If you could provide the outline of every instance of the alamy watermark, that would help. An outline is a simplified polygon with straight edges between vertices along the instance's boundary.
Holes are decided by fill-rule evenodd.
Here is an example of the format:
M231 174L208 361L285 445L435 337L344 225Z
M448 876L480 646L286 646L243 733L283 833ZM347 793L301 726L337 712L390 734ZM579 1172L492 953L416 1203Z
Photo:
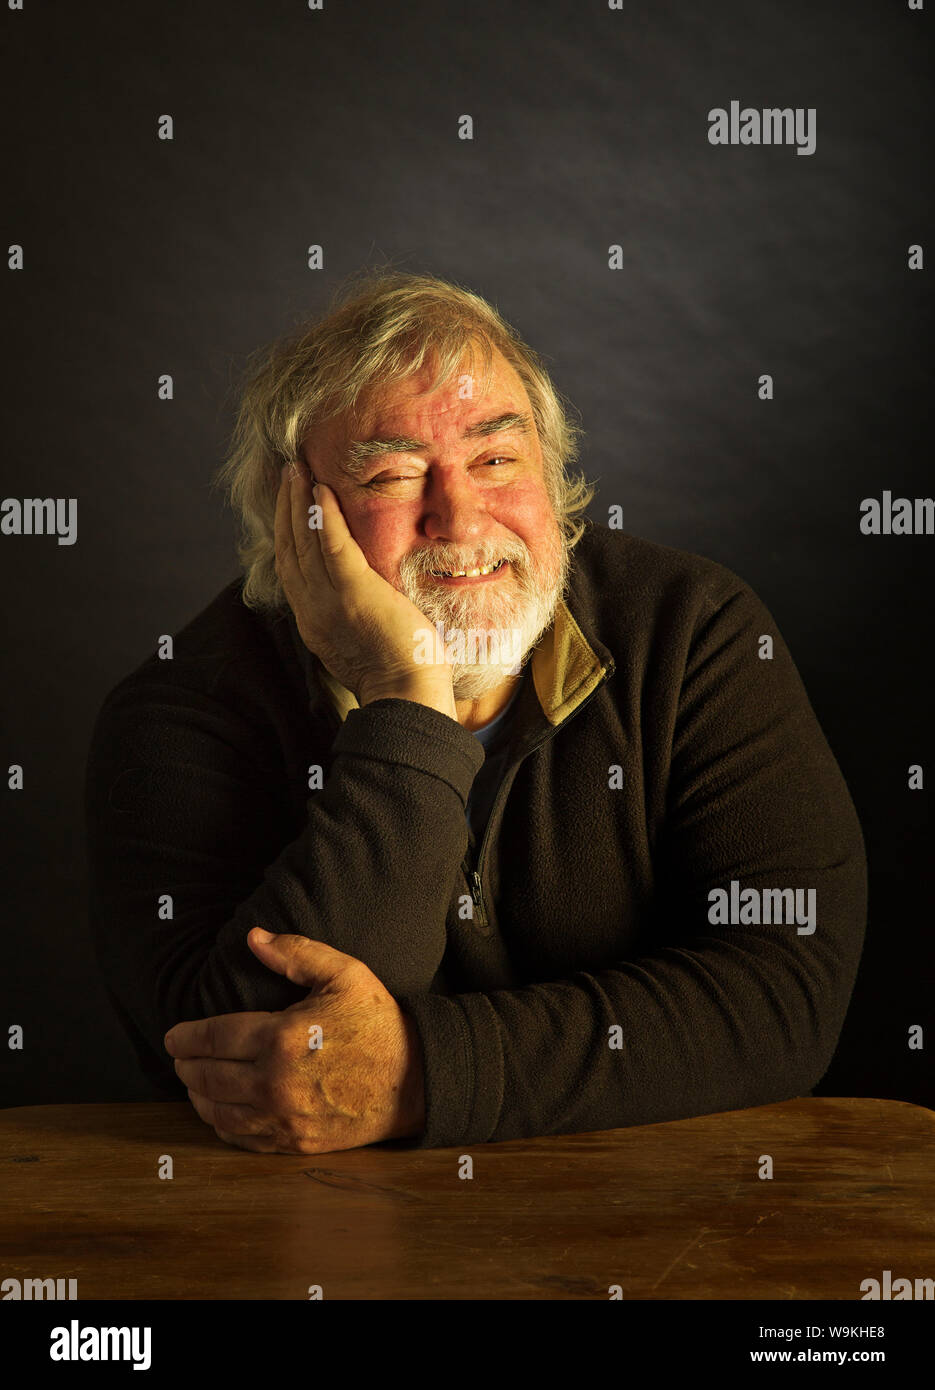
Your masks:
M858 527L862 534L869 535L932 535L935 531L935 499L928 497L907 498L898 496L894 499L891 490L884 490L881 498L864 498L860 504L861 519Z
M494 665L502 667L509 675L520 671L523 652L523 630L515 628L506 629L490 628L446 629L444 622L438 620L432 628L419 628L414 633L414 660L417 665L442 664L447 660L468 665Z
M809 935L815 932L817 890L800 888L742 889L738 880L730 880L730 889L716 888L708 892L708 922L719 925L797 924L797 935Z
M149 1370L151 1365L151 1327L143 1327L81 1327L78 1319L72 1319L68 1327L60 1326L52 1328L49 1354L51 1361L133 1361L133 1370Z
M935 1279L918 1277L913 1280L900 1277L893 1280L891 1270L883 1270L881 1280L872 1277L861 1281L862 1301L871 1300L935 1300Z
M708 140L710 144L751 145L796 145L796 155L812 155L816 147L816 108L741 108L739 100L730 100L729 109L715 107L708 112Z
M0 1280L0 1299L16 1301L62 1301L77 1300L78 1296L77 1290L78 1282L76 1278L29 1278L22 1280L13 1277Z
M0 535L57 535L59 545L74 545L77 539L77 498L27 498L22 500L15 498L4 498L0 503Z

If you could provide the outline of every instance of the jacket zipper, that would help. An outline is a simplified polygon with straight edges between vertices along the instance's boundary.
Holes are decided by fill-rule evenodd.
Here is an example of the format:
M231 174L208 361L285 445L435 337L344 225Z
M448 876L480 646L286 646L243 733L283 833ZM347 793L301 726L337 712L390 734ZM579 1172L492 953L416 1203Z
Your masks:
M474 907L473 916L474 924L484 929L489 925L483 903L481 881L479 872L475 870L471 872L470 881L471 894Z
M495 819L507 773L513 774L527 757L552 738L572 719L578 715L597 694L615 669L615 664L611 663L596 687L562 722L529 747L516 764L507 769L492 806L481 844L475 868L468 870L470 859L467 855L463 869L470 888L473 907L473 920L475 925L483 929L487 928L489 924L483 900L482 881L481 874L488 846L490 829ZM513 779L511 775L510 786Z

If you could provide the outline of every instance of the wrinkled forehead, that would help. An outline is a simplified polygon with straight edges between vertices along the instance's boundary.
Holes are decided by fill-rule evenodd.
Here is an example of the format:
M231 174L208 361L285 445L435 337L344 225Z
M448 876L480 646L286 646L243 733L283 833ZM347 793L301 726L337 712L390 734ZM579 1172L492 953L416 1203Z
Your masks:
M478 414L472 407L490 405L490 411L479 410L479 414L523 414L532 420L531 404L521 379L505 358L497 354L488 366L478 352L473 359L465 355L451 374L437 382L434 363L385 384L378 382L362 392L353 408L342 412L329 421L329 441L337 457L343 457L350 442L379 435L404 433L409 408L431 399L431 411L442 416L453 412Z
M335 466L342 469L350 443L379 434L397 434L406 417L407 409L432 393L432 406L440 414L471 409L472 404L496 403L499 409L490 413L505 414L511 411L533 418L530 401L518 373L495 348L488 366L479 348L475 348L473 358L467 351L454 371L440 381L436 380L437 367L434 361L385 383L375 382L362 391L353 407L335 414L310 433L307 443L314 443L315 450L327 450Z
M434 403L440 413L455 408L463 401L482 400L493 392L508 390L519 394L526 406L528 402L521 380L511 365L495 347L490 348L490 362L485 361L481 345L476 343L466 349L460 361L444 378L437 379L438 361L430 357L422 367L401 374L389 382L374 381L361 394L353 410L343 413L341 424L346 435L374 429L391 419L431 391L435 397Z

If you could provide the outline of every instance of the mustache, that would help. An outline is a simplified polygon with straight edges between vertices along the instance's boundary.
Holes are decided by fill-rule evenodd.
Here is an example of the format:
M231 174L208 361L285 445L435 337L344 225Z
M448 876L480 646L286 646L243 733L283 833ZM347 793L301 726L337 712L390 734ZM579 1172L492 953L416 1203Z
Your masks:
M400 573L417 577L437 572L466 570L490 566L502 560L521 566L528 563L528 551L525 546L512 542L491 542L480 550L475 550L467 554L451 546L440 546L409 553L400 564Z

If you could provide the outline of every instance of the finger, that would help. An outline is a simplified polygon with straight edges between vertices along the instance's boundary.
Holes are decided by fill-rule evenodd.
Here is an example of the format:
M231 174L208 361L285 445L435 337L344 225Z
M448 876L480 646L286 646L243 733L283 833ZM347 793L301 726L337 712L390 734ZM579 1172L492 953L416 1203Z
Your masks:
M249 1135L275 1139L274 1127L269 1117L262 1115L252 1107L217 1102L189 1088L189 1099L193 1107L203 1120L217 1130L222 1129L226 1132L240 1136Z
M232 1133L226 1132L216 1129L215 1131L219 1139L232 1146L260 1153L276 1153L281 1152L274 1140L251 1136L247 1137Z
M290 474L288 469L281 482L274 517L274 544L276 564L275 568L284 592L294 612L304 601L306 596L306 581L298 562L293 531Z
M207 1057L243 1061L253 1061L266 1046L274 1026L274 1015L270 1013L232 1013L177 1024L165 1034L164 1045L172 1057L181 1058Z
M314 518L310 509L321 505L312 494L312 480L308 466L300 459L296 464L296 474L292 479L289 499L291 528L296 559L309 592L320 594L324 588L332 585L322 550L323 527L311 525Z
M292 982L311 989L321 989L336 980L350 969L362 966L361 961L322 942L295 934L277 934L271 942L265 943L248 935L249 944L262 958L267 967L285 976Z
M328 485L319 482L317 503L321 508L322 524L318 533L320 558L329 583L337 592L370 569L367 559L349 529L336 494ZM312 505L315 501L309 480L303 484L302 505Z
M214 1102L255 1106L259 1103L262 1090L262 1073L253 1063L201 1058L186 1059L176 1059L174 1065L177 1076L187 1088Z

